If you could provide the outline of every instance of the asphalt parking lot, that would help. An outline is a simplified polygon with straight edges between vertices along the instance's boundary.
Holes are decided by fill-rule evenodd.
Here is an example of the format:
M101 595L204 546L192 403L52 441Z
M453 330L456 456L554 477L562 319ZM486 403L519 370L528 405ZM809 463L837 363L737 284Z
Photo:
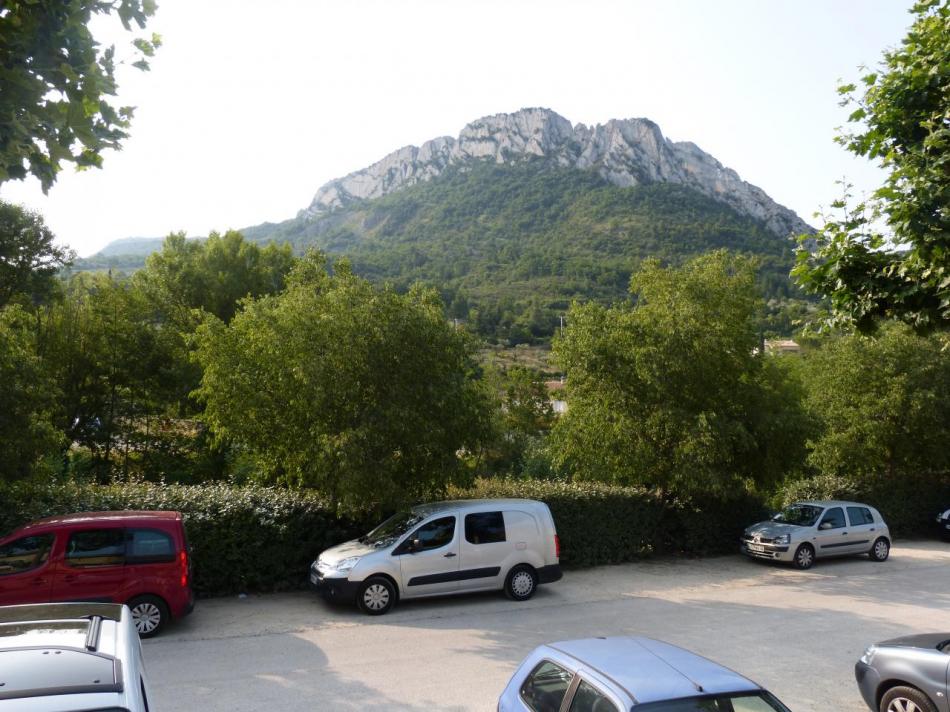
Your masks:
M887 563L873 563L865 557L818 562L812 570L803 572L731 556L696 560L662 560L568 572L561 582L542 587L532 600L518 604L492 593L404 603L387 615L373 619L347 607L331 606L309 592L200 601L194 614L144 645L155 710L249 711L254 710L494 710L497 698L522 657L541 642L600 635L646 635L681 645L733 668L772 690L795 712L834 710L856 712L866 709L853 682L853 665L867 644L910 632L950 631L950 545L934 542L897 542Z

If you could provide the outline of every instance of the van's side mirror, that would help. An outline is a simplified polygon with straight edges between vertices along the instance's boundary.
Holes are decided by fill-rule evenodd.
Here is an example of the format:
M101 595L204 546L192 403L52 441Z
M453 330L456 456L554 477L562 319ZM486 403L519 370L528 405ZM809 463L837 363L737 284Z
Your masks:
M409 547L409 553L415 553L422 549L422 543L420 539L416 538L411 541Z
M832 527L832 523L830 522L822 522L819 526L819 530L824 530L831 529Z

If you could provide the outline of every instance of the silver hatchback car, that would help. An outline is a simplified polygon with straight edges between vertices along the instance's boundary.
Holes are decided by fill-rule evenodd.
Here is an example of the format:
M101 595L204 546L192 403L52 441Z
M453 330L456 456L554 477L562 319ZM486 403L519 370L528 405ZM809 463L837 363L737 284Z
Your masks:
M859 554L868 554L873 561L884 561L888 558L891 542L889 530L880 513L870 505L845 501L807 501L790 505L767 521L755 524L747 528L741 537L740 552L750 557L788 562L800 569L809 569L817 558Z

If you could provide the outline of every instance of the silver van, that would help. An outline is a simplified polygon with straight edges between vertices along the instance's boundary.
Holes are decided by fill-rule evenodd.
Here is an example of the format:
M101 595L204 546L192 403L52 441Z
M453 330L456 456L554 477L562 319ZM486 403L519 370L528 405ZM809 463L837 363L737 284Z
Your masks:
M399 600L486 590L504 590L513 600L526 600L534 594L538 585L559 580L562 575L559 563L560 546L552 516L546 504L521 498L449 501L420 505L394 515L364 536L326 550L313 562L310 572L310 584L328 599L356 603L361 610L371 615L385 614Z
M139 635L129 608L123 605L102 603L48 603L0 607L0 712L73 712L77 710L93 710L105 712L148 712L148 687Z

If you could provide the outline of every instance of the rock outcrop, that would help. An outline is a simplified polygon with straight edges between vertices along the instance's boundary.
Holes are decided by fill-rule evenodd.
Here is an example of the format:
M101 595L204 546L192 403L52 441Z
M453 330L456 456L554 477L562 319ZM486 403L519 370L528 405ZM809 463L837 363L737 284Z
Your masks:
M730 206L740 213L764 222L773 233L783 237L813 230L791 210L776 203L761 189L742 180L736 173L690 142L672 142L665 138L657 125L646 119L611 120L593 127L578 124L574 126L565 118L548 109L532 108L509 114L500 114L479 119L464 127L458 138L440 137L426 142L419 147L409 146L397 150L371 166L330 182L319 189L309 207L301 212L301 216L316 218L357 201L377 198L440 175L446 168L478 159L487 159L503 163L535 157L551 160L562 166L594 171L611 183L622 187L658 182L680 183Z

